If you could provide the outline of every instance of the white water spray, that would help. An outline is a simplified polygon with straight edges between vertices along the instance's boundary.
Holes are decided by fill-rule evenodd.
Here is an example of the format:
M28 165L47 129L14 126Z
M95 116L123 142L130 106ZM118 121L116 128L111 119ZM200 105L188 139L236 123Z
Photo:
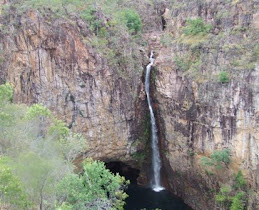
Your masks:
M153 57L154 54L152 50L149 60L150 60L150 62L146 68L145 85L145 89L147 97L148 104L151 118L150 121L151 121L152 139L152 161L153 179L151 185L152 185L152 189L157 192L158 192L164 189L161 185L160 171L161 167L161 162L158 144L157 128L153 111L151 104L150 97L150 74L151 68L153 64L155 59Z

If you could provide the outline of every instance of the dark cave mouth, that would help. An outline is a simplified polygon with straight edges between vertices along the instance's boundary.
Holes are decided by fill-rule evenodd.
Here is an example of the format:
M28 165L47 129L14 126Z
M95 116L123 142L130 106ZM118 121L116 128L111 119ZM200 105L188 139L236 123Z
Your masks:
M105 164L107 169L109 169L113 174L119 173L119 175L123 176L127 179L125 180L130 180L131 183L137 183L137 178L139 177L140 171L141 170L132 167L127 164L124 163L119 161L114 161L110 162L106 162Z
M158 208L165 210L190 210L190 208L180 199L172 195L169 191L165 190L160 192L154 192L150 186L138 185L137 180L140 174L140 170L132 167L125 163L118 161L114 161L110 162L105 163L107 169L108 169L114 174L118 173L122 176L131 181L125 192L130 196L125 200L126 203L124 207L125 210L137 210L141 209L152 210Z

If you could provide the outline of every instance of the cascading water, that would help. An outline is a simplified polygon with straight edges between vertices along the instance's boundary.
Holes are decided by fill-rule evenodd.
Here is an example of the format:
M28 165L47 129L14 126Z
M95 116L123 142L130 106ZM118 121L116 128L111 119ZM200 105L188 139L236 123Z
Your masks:
M160 176L161 162L158 144L157 128L153 111L151 104L150 95L150 76L151 68L153 64L155 59L153 57L154 54L152 50L149 60L150 60L150 62L146 68L145 85L145 89L147 97L148 104L151 118L152 141L152 163L153 175L153 179L151 183L152 187L153 190L157 192L158 192L164 189L161 185L160 180Z

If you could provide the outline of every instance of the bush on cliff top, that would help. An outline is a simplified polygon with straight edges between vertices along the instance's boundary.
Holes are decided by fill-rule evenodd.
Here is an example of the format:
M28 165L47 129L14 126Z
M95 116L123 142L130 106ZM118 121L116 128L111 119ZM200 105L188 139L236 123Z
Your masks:
M208 33L211 29L213 27L209 24L205 24L202 18L199 17L199 18L192 19L188 18L186 24L187 25L183 28L183 32L185 35L189 35L194 36L200 34L204 35Z

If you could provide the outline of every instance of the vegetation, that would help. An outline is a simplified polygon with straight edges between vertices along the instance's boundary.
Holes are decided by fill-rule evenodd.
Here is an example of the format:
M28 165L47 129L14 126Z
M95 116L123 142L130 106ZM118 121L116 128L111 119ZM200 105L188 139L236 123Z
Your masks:
M187 19L186 25L183 30L183 33L186 35L194 36L200 34L202 35L206 35L211 29L213 27L209 24L205 24L202 19L202 18L198 17L200 18L191 19Z
M8 164L8 159L6 158L0 157L0 207L2 203L7 203L10 205L8 206L13 206L17 209L25 209L30 207L30 203L29 202L28 197L23 189L21 181L13 174L11 169L9 165Z
M223 185L224 186L221 186L220 190L217 195L216 193L215 199L218 204L222 207L232 210L243 210L245 209L247 193L246 194L245 188L246 184L242 173L243 172L239 171L236 176L234 181L234 185L232 187Z
M140 32L142 27L141 19L140 18L139 14L135 11L131 9L125 9L119 12L119 17L122 22L126 25L128 29L131 34L136 34Z
M227 83L231 80L229 78L229 74L227 72L223 71L221 71L219 75L219 79L221 83Z
M47 108L39 104L35 104L29 107L22 104L13 104L11 101L13 93L11 84L0 85L0 165L0 206L4 206L10 209L78 209L80 205L91 205L95 210L95 206L106 204L114 208L122 209L126 195L123 190L127 184L124 178L113 174L105 168L102 162L89 160L84 163L84 171L82 175L75 174L73 162L81 153L87 150L84 139L81 134L72 133L63 122L55 118Z
M191 52L184 54L186 55L176 56L173 58L174 62L177 68L182 71L199 72L201 62L200 55L199 51L194 48Z
M174 57L174 61L178 69L179 68L180 70L187 71L190 67L191 63L189 59L190 58L176 56Z
M1 85L0 88L0 101L1 105L3 103L5 103L12 100L13 94L13 89L10 83L6 83L5 85Z
M240 189L240 190L245 188L246 184L244 177L242 173L243 172L239 170L235 178L233 188L236 190Z
M125 0L98 0L100 1L88 0L22 0L11 6L18 8L16 9L21 13L29 9L37 10L44 14L48 11L48 16L53 19L62 17L63 18L70 19L72 23L79 19L84 21L92 33L91 36L82 34L85 42L92 45L98 53L102 54L102 57L106 58L110 66L116 71L117 71L122 78L126 79L134 73L140 73L142 69L139 47L138 46L143 43L141 40L142 22L138 12L139 8L138 7L141 2L132 4L131 1ZM6 9L6 13L8 14L8 9Z
M124 204L124 200L127 196L127 194L123 192L124 189L129 182L125 180L125 178L118 175L113 175L110 171L106 169L104 163L99 161L94 161L88 158L84 163L83 170L83 174L80 175L72 174L63 178L59 184L59 188L58 192L60 202L64 198L66 198L65 203L66 206L72 209L123 209Z
M209 166L214 167L217 169L221 169L223 165L228 166L228 165L231 161L230 156L230 150L228 149L225 149L221 150L215 151L210 155L209 159L208 157L202 157L201 160L201 165L205 167Z

